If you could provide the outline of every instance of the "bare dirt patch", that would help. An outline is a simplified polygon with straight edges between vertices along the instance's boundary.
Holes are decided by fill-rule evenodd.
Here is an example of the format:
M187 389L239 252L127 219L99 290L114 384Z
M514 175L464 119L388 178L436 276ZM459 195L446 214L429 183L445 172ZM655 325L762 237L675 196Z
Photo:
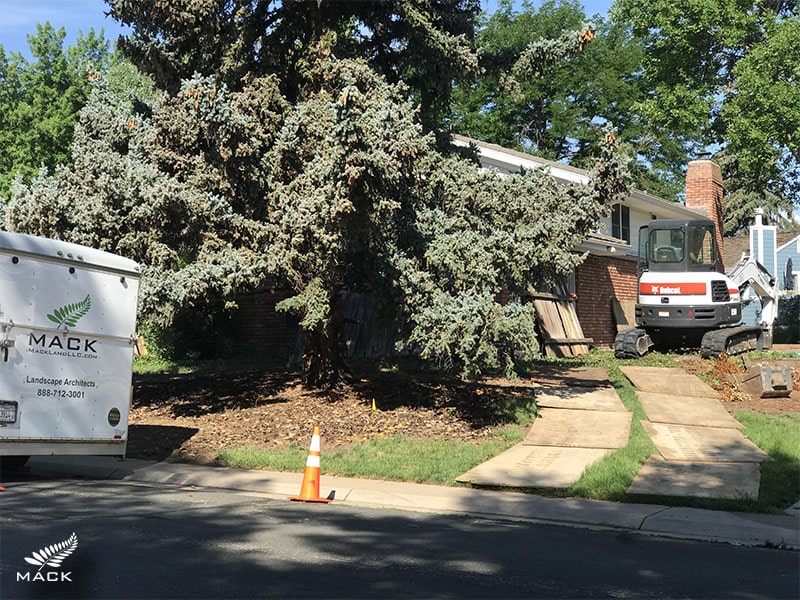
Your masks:
M723 355L716 359L703 359L696 357L683 357L679 359L681 366L688 372L702 377L713 388L720 393L722 404L730 413L739 410L750 410L758 412L776 414L800 412L800 366L796 365L791 367L792 383L792 391L789 397L769 398L754 397L728 380L727 374L745 373L747 370L740 359ZM763 361L768 364L778 365L781 361Z

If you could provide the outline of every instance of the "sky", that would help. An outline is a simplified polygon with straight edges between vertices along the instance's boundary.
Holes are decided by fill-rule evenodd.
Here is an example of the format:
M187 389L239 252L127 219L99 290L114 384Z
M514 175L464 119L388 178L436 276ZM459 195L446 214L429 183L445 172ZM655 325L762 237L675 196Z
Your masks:
M122 33L128 33L117 22L104 14L108 9L108 5L102 0L0 0L0 41L6 52L21 52L29 57L29 50L26 35L36 35L37 24L43 24L48 21L57 29L64 27L66 34L65 47L74 44L80 30L85 36L92 27L97 34L103 28L105 38L115 40Z
M123 27L105 14L109 6L102 0L0 0L0 43L7 52L20 52L29 57L27 34L36 35L36 24L43 24L48 21L57 29L64 27L66 34L65 47L74 44L80 30L84 35L93 27L97 34L102 28L107 39L116 40L119 35L129 33L129 29ZM606 15L612 0L581 0L588 16L596 14ZM482 8L493 12L497 5L497 0L481 0ZM540 0L530 0L534 6L540 6Z

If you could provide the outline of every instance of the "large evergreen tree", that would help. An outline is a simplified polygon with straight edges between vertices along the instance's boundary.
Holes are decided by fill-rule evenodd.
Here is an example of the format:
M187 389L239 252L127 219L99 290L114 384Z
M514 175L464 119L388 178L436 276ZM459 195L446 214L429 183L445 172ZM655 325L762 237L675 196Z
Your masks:
M207 57L218 71L188 76L150 95L122 98L101 81L81 117L73 153L74 165L19 189L6 212L6 224L14 229L70 239L128 255L144 264L141 298L141 319L168 324L177 313L235 299L235 294L272 276L286 282L295 293L279 307L297 313L303 329L304 381L311 386L334 385L347 379L341 301L345 291L368 291L387 309L409 345L426 356L475 375L487 369L509 369L516 352L534 350L531 307L525 302L529 289L567 273L580 259L570 248L594 228L607 207L624 189L619 162L609 154L601 160L591 186L559 187L548 174L539 171L508 179L481 171L476 161L445 147L433 126L440 96L428 98L403 80L416 74L406 62L378 66L374 53L346 58L367 33L362 22L355 30L305 29L308 19L295 31L304 54L302 68L285 51L286 32L273 20L256 45L260 57L270 57L269 68L261 64L214 63L240 39L214 38L218 51L206 46L193 49L187 38L208 43L210 38L186 25L182 10L173 13L160 13L162 23L184 22L168 33L180 42L181 56ZM372 29L395 28L399 10L409 14L405 28L447 23L436 15L452 2L400 2L373 7L387 21L374 20ZM431 42L430 56L442 58L442 48L458 38L436 28L421 37ZM286 10L290 3L245 3L237 15L273 8L282 19L301 18ZM468 47L448 53L450 64L436 67L455 74ZM324 12L328 2L299 3L299 14ZM168 60L156 71L156 81L170 71ZM229 8L236 3L208 2L202 6ZM502 305L496 300L502 291L510 300ZM355 1L353 15L366 9ZM150 30L146 19L138 39Z
M338 59L359 58L365 60L390 83L403 82L410 87L421 108L421 117L426 127L433 127L448 108L452 83L477 67L477 59L471 47L475 21L480 7L480 0L354 0L107 0L112 17L134 28L133 36L119 41L122 52L143 70L153 75L159 87L174 92L182 81L196 73L213 74L217 80L233 88L246 76L276 75L283 95L290 102L302 101L310 72L314 68L320 52L329 52Z

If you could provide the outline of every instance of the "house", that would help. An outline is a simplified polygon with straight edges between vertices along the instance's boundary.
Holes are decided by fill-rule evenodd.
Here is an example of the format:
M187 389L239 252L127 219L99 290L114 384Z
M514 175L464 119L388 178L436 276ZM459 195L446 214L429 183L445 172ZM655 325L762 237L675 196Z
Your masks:
M783 292L797 294L800 290L800 234L796 232L780 232L775 225L764 225L762 214L759 210L755 216L754 225L750 227L748 253L761 263L771 273L775 274L779 289Z
M781 289L789 293L800 294L800 233L794 237L792 237L777 247L776 252L776 272L781 283Z
M800 295L800 235L796 232L782 232L774 225L764 224L761 211L757 211L754 218L754 223L749 229L749 235L725 238L725 251L734 259L746 254L758 260L776 279L776 284L782 295ZM743 309L743 323L757 325L760 320L760 304L752 291L748 290L742 300L749 301Z
M575 248L575 252L587 252L586 258L576 269L568 290L577 296L576 310L584 335L600 347L612 347L617 332L613 306L615 297L619 302L636 301L637 293L636 259L638 251L638 229L653 219L711 218L717 225L717 243L724 261L724 247L722 243L723 190L721 170L712 160L702 159L689 162L686 178L686 204L670 202L639 190L634 190L621 202L614 204L610 216L604 220L599 231L590 234L584 242ZM546 168L557 181L566 184L575 183L586 184L589 180L587 171L558 163L463 136L455 135L454 144L462 146L475 145L481 165L507 176L534 168Z

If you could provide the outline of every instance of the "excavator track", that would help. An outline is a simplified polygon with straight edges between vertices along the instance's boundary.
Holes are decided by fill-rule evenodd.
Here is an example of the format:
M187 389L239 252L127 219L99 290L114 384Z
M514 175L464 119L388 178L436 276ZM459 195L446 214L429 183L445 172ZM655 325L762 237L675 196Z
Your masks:
M703 336L701 344L701 353L704 358L715 358L722 354L733 355L741 354L753 350L760 349L760 339L763 333L762 329L757 326L738 326L710 331Z
M645 355L653 345L653 341L644 329L635 328L631 328L618 333L615 339L615 358L638 358Z

